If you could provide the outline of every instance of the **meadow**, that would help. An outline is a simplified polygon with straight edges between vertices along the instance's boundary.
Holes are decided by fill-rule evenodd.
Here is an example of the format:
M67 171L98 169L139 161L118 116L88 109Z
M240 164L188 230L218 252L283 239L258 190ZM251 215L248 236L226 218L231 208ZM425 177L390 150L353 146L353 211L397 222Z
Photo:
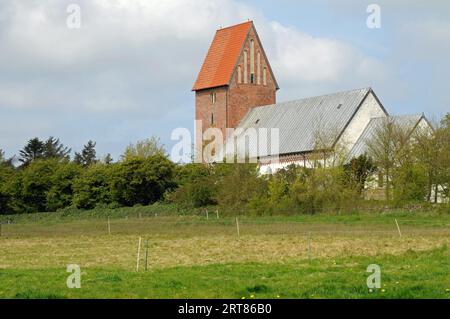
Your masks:
M207 215L180 215L166 212L156 213L143 207L117 210L100 210L1 216L0 259L0 298L419 298L450 298L450 214L434 212L412 212L399 210L382 213L360 213L251 217L238 215L239 235L235 216L217 216L213 210ZM81 266L81 289L69 289L66 285L68 263ZM367 289L366 280L369 274L366 270L371 263L381 266L381 289ZM138 238L142 237L139 266L136 272Z

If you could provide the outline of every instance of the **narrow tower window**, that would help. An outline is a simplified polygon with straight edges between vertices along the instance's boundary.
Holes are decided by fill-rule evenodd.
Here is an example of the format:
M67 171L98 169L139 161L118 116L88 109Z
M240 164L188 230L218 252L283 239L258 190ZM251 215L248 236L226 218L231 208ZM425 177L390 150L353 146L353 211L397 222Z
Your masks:
M215 114L211 113L211 125L215 124L214 123L214 115Z
M215 104L216 100L216 94L217 93L214 92L210 93L210 99L212 104Z
M253 78L255 77L255 40L254 42L252 38L252 40L250 40L250 73ZM254 83L253 80L252 83Z
M247 75L247 51L244 51L244 75L243 73L244 81L242 82L246 83L248 82Z
M263 85L266 86L267 84L267 77L266 72L267 74L267 69L268 68L264 67L263 72Z
M241 72L242 74L241 66L238 66L237 75L237 80L238 84L242 83L242 76Z
M257 84L260 85L261 83L261 67L260 62L261 64L260 57L260 52L258 52L257 55Z

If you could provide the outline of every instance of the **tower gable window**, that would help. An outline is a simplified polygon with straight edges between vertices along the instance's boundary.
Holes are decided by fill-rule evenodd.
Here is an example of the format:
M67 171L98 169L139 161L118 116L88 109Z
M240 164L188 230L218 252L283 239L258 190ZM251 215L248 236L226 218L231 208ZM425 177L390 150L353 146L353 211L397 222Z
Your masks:
M244 70L243 79L243 83L248 83L247 72L247 63L248 65L247 56L247 52L245 49L244 54Z
M263 85L266 86L267 84L267 74L266 76L267 71L266 67L264 67L263 72Z
M242 82L242 69L240 65L238 66L237 75L237 80L238 84L241 84Z
M261 56L259 51L257 54L257 84L260 85L261 83Z
M254 84L256 82L255 79L255 48L254 41L252 38L250 41L250 83Z

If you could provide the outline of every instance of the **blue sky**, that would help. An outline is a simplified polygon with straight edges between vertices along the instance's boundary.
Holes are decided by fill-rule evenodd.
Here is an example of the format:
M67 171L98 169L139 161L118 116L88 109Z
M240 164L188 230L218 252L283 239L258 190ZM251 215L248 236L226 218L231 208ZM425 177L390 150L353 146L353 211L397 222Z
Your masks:
M43 139L51 135L61 138L62 142L77 152L90 138L96 141L99 156L110 152L116 160L129 143L157 134L170 150L170 133L177 127L192 128L194 117L194 95L190 90L216 29L250 19L254 21L280 87L276 100L282 101L368 86L372 86L387 110L393 114L424 113L434 119L450 111L450 3L445 1L324 1L274 1L200 0L195 1L177 0L74 0L20 1L5 0L0 3L0 147L10 156L18 153L28 139L37 136ZM370 29L366 27L367 5L377 3L381 9L381 29ZM81 10L81 29L67 29L67 6L72 3L78 4Z

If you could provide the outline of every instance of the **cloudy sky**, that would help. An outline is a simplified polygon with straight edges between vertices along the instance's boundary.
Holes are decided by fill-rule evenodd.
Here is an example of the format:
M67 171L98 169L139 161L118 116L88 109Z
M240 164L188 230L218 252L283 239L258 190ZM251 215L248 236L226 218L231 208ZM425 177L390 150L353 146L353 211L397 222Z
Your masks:
M194 95L191 88L216 29L252 19L262 41L280 87L276 100L283 101L343 90L372 86L386 108L391 114L424 113L431 117L439 117L450 109L450 1L365 1L357 0L324 1L274 1L199 0L0 0L0 147L10 156L18 153L28 139L36 136L44 139L51 135L61 138L62 142L77 151L90 139L96 140L99 156L110 152L116 160L128 143L156 135L170 148L170 132L177 127L193 128L194 112ZM377 3L381 9L381 29L367 28L367 5ZM81 10L81 28L67 28L69 4L77 4Z

